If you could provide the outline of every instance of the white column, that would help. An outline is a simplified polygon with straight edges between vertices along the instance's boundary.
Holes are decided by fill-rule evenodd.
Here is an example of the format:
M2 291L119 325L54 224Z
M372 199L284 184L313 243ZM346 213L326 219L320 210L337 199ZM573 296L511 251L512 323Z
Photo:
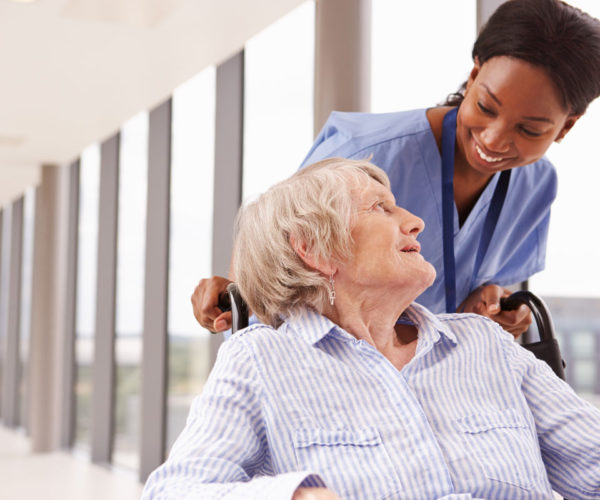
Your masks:
M96 317L94 339L93 383L92 396L91 456L94 463L107 464L111 462L114 436L114 393L116 385L115 362L115 326L117 241L120 134L118 133L101 143L101 159L98 238L97 282L96 305Z
M315 136L325 122L331 111L370 111L371 77L371 0L316 0L315 59L314 128Z
M476 12L477 20L477 31L479 32L482 26L496 9L500 5L506 0L477 0Z
M33 452L45 452L59 449L61 442L61 424L64 410L62 404L65 388L63 382L65 366L73 361L65 356L65 339L66 319L64 314L66 297L68 252L67 242L69 195L69 169L57 166L43 166L42 171L41 182L36 191L32 292L32 311L29 368L29 426Z
M5 425L12 427L18 426L19 414L19 395L18 388L19 384L20 336L21 281L22 271L23 197L22 197L11 204L9 257L8 280L7 311L6 328L3 349L3 363L1 401L1 414Z
M168 290L170 199L172 101L169 99L150 111L149 122L148 190L146 238L144 319L141 394L141 407L143 418L141 424L140 459L139 480L144 483L152 470L161 464L165 458L165 447L168 367L167 363L168 341L167 325L168 319Z

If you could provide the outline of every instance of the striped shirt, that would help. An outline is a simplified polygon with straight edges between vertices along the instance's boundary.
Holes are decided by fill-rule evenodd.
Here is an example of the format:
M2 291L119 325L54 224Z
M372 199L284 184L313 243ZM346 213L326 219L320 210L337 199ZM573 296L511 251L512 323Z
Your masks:
M222 345L214 368L202 394L193 403L186 426L173 447L168 460L150 475L144 490L145 499L290 499L296 487L325 485L344 499L491 499L552 498L552 488L569 498L600 498L600 411L581 399L543 363L521 347L492 321L470 314L436 316L414 303L402 316L419 328L416 356L399 371L371 344L357 339L321 315L308 310L288 320L277 330L258 324L241 331Z

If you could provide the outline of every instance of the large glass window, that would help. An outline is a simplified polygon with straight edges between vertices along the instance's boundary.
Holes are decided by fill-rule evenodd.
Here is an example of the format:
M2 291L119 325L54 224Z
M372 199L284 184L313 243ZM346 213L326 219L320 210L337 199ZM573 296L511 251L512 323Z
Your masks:
M600 199L597 195L597 187L600 183L600 168L594 147L600 127L600 101L596 100L561 143L552 145L547 155L557 169L559 181L557 198L553 205L546 258L546 270L530 279L530 288L545 298L551 308L558 335L561 339L561 349L567 363L567 380L578 392L600 405L600 279L600 263L597 256L597 250L600 245L600 232L592 214L600 214ZM600 4L593 0L569 0L567 2L600 19Z
M143 112L128 120L122 127L120 144L117 260L116 323L115 359L116 363L115 413L114 417L115 429L113 463L137 470L139 463L140 398L143 318L147 184L148 136L148 112Z
M28 430L28 421L27 417L28 409L27 381L31 319L32 283L34 236L35 198L35 188L31 187L26 192L24 198L23 225L23 233L21 279L21 286L19 348L18 392L19 406L19 424Z
M100 148L97 143L85 149L82 153L80 160L78 223L77 281L76 286L75 389L75 446L90 449L91 423L92 374L94 354L94 343L96 308L98 236L100 172Z
M472 66L471 52L476 33L476 0L429 0L425 2L400 2L396 0L373 0L372 34L372 109L375 113L431 107L444 101L448 94L456 91L467 78Z
M190 302L190 297L199 279L211 275L212 228L213 209L215 69L209 68L176 89L173 96L171 199L168 326L169 340L169 360L167 426L167 450L184 427L192 398L201 392L209 371L209 332L201 328L194 319Z
M307 1L248 41L245 50L245 102L243 198L247 199L258 195L271 185L295 172L308 152L313 140L313 85L314 63L314 2Z

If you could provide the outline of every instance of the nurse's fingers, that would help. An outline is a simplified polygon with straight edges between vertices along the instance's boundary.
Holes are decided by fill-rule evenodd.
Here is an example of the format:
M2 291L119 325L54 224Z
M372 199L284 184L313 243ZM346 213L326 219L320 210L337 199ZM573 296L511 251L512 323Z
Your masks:
M225 292L230 281L225 278L217 276L214 276L208 279L202 279L196 287L191 297L191 301L195 318L201 326L213 332L223 331L229 328L231 324L231 314L223 312L219 305L219 296Z
M499 314L501 310L500 299L507 296L512 292L498 285L490 284L482 287L480 296L486 311L488 317Z
M532 322L531 310L523 303L518 309L510 311L502 311L498 314L490 316L490 318L497 322L501 327L510 333L516 338L517 338L528 329Z

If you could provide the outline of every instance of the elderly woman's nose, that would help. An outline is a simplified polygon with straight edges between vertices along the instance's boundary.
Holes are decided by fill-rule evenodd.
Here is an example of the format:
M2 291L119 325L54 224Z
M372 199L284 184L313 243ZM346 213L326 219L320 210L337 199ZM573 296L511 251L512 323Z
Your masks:
M401 208L400 226L403 232L407 234L412 234L416 235L420 233L424 228L424 221L410 212Z

